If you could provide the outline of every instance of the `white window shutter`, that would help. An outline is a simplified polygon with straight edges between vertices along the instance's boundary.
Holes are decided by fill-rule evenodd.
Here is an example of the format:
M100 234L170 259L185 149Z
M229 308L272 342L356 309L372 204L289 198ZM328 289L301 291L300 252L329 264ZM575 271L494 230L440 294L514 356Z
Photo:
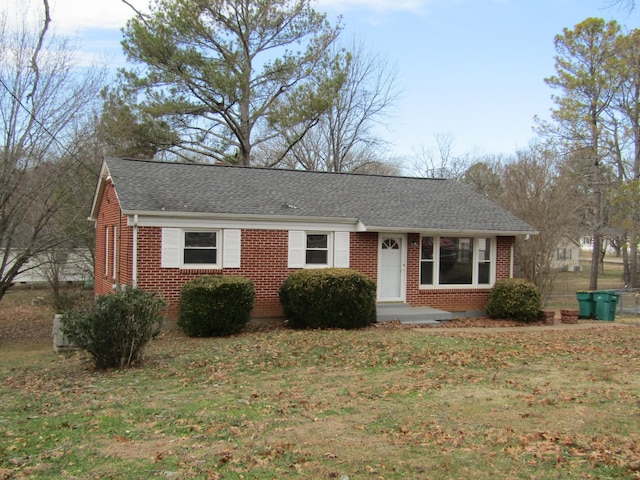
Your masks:
M349 232L334 232L334 266L338 268L349 268L349 261L350 249L349 242L350 236Z
M163 228L162 231L161 260L161 268L179 268L181 264L181 236L182 232L181 229L175 228Z
M305 266L306 250L306 235L304 231L289 231L288 246L288 268L302 268Z
M223 259L223 268L241 268L241 230L229 229L223 230L223 247L222 251Z

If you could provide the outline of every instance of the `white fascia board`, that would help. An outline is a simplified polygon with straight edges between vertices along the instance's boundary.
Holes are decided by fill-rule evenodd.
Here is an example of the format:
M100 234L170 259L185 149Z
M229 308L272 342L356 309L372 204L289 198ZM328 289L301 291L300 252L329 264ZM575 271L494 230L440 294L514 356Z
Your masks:
M158 227L191 228L215 228L254 229L263 230L267 229L286 230L338 231L352 232L357 230L357 218L317 217L266 216L250 215L210 214L169 212L165 213L151 212L138 212L122 211L128 218L128 225L133 225L135 216L137 215L137 225L141 227L153 226Z
M88 216L88 220L97 221L97 213L98 205L101 199L102 195L104 191L104 185L107 179L110 176L108 168L105 160L103 160L100 172L96 186L96 190L95 190L89 217Z

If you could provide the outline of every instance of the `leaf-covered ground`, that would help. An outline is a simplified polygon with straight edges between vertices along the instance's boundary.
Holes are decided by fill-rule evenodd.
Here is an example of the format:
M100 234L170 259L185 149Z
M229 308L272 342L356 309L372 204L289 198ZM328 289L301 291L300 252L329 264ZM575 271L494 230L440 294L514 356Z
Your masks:
M95 372L83 354L54 355L49 340L25 338L18 325L7 330L22 341L14 348L3 329L0 339L0 479L51 478L359 479L496 479L640 478L640 328L634 325L584 323L574 326L514 328L478 319L458 322L444 329L404 328L394 324L357 331L291 331L280 328L262 328L227 339L189 339L173 331L152 342L141 365L122 371Z
M43 290L18 289L10 290L0 302L0 346L18 342L37 342L50 341L52 337L52 331L54 310L51 306L50 294Z
M624 325L588 322L575 326L524 327L516 322L461 318L441 328L410 328L392 323L360 331L299 332L283 329L280 324L255 327L245 334L225 339L190 339L171 331L152 343L142 365L123 371L95 372L82 354L54 355L51 348L52 312L44 295L17 291L0 303L0 478L174 478L249 479L307 478L311 479L500 478L547 479L586 478L640 478L640 394L639 329L633 320Z

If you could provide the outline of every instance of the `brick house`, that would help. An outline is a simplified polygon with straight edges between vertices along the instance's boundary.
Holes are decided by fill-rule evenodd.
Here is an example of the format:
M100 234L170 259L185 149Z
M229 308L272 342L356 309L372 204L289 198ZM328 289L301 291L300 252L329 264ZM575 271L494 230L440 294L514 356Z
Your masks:
M344 174L215 165L173 163L109 158L103 164L90 215L96 226L95 294L109 293L117 283L157 292L169 302L169 316L177 317L181 286L196 276L206 274L239 275L252 279L256 288L253 317L275 317L283 315L277 292L288 274L300 268L345 267L360 271L377 283L377 302L395 302L456 312L482 311L495 279L510 278L513 273L515 235L537 234L532 227L457 181L450 180Z

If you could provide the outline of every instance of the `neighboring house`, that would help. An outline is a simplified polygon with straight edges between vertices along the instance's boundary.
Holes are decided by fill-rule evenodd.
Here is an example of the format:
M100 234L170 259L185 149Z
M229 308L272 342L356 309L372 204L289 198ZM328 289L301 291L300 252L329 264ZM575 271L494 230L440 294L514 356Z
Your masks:
M577 272L581 270L580 261L580 242L566 235L562 237L557 247L556 253L552 261L552 268L556 270L565 271Z
M590 254L593 250L593 236L586 235L581 237L579 241L580 245L580 249L585 252ZM603 234L601 241L602 240L605 252L605 256L618 256L618 253L614 247L610 238Z
M515 235L537 234L532 227L457 181L450 180L344 174L217 165L169 163L111 158L104 161L91 212L96 228L95 294L109 293L116 284L129 285L160 293L169 303L170 316L177 317L181 287L189 280L203 274L248 276L254 283L256 291L253 317L274 317L283 315L278 296L280 285L293 271L304 268L343 267L360 271L377 283L377 302L405 302L413 306L428 306L453 312L482 311L495 280L512 277Z
M81 283L86 281L92 277L94 268L91 259L91 253L88 249L78 248L68 253L63 259L57 259L61 262L57 267L59 276L58 281L66 283ZM31 284L48 283L52 275L51 256L46 253L43 253L29 259L18 274L13 280L13 284ZM7 261L7 267L5 267L5 271L12 266L16 256L11 256ZM0 258L4 258L4 251L0 248Z

